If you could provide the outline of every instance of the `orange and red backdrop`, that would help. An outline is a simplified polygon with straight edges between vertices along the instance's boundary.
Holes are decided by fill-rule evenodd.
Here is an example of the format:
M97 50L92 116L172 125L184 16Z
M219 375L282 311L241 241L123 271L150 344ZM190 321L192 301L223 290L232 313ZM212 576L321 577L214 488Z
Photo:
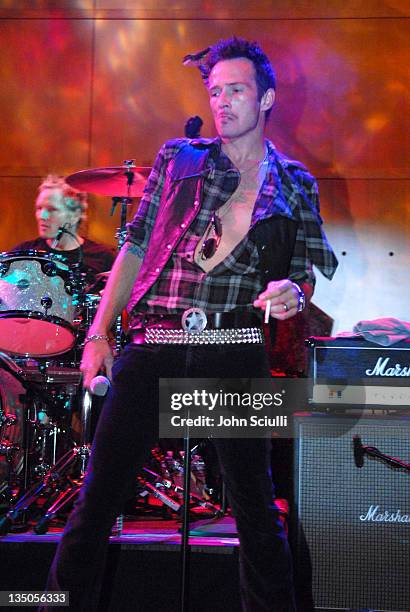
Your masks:
M182 135L186 118L198 114L204 119L203 136L214 135L206 94L197 69L182 66L181 58L231 34L258 40L271 58L278 76L277 102L267 132L281 151L304 162L319 179L323 216L341 264L332 284L319 278L314 301L335 319L334 331L350 329L357 320L389 315L409 320L410 172L409 112L410 108L410 6L407 0L345 0L285 1L201 0L66 0L52 1L6 0L0 1L0 116L1 126L0 171L1 206L0 251L36 234L33 205L40 179L49 172L68 174L81 169L121 164L124 159L134 158L138 165L151 165L159 147L165 139ZM110 198L90 196L89 237L114 245L118 217L110 218Z

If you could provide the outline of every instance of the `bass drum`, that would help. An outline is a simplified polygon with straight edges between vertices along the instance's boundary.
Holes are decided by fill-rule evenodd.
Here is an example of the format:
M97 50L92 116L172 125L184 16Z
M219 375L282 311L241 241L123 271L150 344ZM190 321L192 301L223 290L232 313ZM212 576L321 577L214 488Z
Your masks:
M8 253L0 253L0 350L10 354L41 358L59 355L68 351L74 346L76 339L73 324L76 306L75 284L72 272L56 255L34 251L17 251Z

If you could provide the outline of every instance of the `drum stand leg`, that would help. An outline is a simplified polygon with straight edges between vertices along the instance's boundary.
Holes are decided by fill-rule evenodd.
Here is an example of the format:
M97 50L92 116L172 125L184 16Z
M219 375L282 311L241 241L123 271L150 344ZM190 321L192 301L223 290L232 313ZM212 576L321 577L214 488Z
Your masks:
M36 533L46 533L51 519L77 495L80 489L87 465L90 452L90 446L88 439L90 429L91 395L86 390L83 394L82 407L82 422L81 445L65 453L49 470L41 483L31 486L15 505L0 521L0 535L7 534L14 522L21 516L37 501L40 496L49 490L51 496L56 483L60 482L74 462L80 460L80 477L77 482L68 478L69 486L63 490L34 528Z
M63 490L52 505L48 509L44 516L39 520L33 528L34 532L39 535L47 533L51 521L59 511L60 511L76 497L81 488L81 482L74 482L72 480L70 485L67 489Z
M74 454L71 458L71 463L75 460L80 460L80 476L78 480L73 480L69 478L69 486L64 490L61 493L43 516L33 528L36 534L45 534L48 530L51 520L69 504L73 501L80 491L90 455L90 431L91 419L92 397L88 390L84 390L82 395L81 418L81 433L80 446L72 450Z
M0 521L0 535L5 535L16 520L22 516L47 489L52 488L53 484L58 482L72 464L73 460L78 453L78 449L72 449L62 456L59 460L48 472L43 480L40 484L36 484L29 488L25 494L19 499L15 505Z

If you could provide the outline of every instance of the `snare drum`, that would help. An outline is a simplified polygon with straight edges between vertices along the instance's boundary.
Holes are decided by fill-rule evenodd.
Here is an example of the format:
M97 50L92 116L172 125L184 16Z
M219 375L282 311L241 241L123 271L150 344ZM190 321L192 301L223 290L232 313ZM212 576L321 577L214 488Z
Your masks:
M76 305L73 276L68 266L63 263L58 256L39 251L17 251L0 254L0 349L10 354L41 358L59 355L70 350L77 341L73 324Z

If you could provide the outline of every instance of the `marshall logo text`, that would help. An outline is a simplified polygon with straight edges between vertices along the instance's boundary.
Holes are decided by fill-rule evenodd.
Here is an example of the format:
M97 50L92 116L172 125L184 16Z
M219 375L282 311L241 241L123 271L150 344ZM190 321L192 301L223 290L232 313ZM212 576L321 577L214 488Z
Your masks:
M367 514L363 514L359 516L360 521L365 522L392 523L410 523L410 514L403 514L399 508L394 512L386 510L381 510L379 505L371 505L368 510Z
M390 357L382 358L384 357L379 357L373 369L366 369L365 372L367 376L380 376L403 377L410 377L410 366L402 367L401 364L396 364L393 366L389 366Z

